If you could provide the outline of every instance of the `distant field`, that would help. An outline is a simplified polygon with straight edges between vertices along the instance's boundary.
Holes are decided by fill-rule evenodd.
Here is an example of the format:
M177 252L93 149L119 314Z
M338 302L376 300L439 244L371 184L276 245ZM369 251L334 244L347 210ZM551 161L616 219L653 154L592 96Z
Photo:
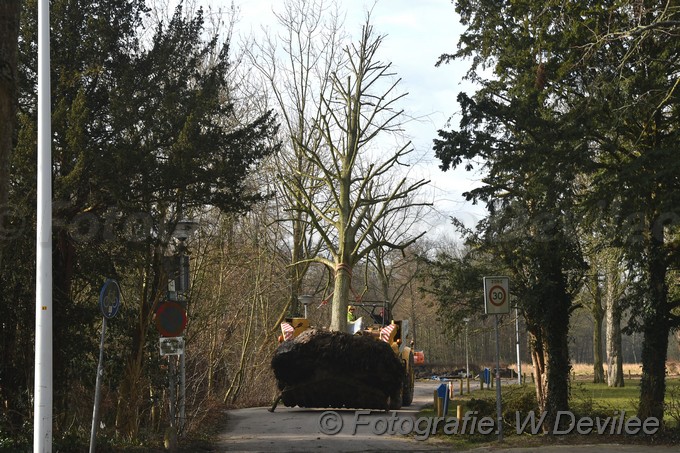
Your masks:
M572 371L576 376L578 378L593 377L593 364L581 363L576 363L572 365ZM642 367L641 363L625 363L623 366L624 375L626 379L633 378L641 376ZM669 376L680 376L680 362L669 361L667 364L667 372ZM527 378L533 370L531 363L522 363L522 369L523 373L527 373ZM604 368L606 374L607 367L605 363ZM514 369L516 367L510 367Z
M572 364L572 372L576 374L577 377L588 376L593 376L593 364L578 363L576 364ZM624 376L627 378L641 375L642 365L639 363L625 363L623 366ZM605 363L604 368L606 373L607 368Z

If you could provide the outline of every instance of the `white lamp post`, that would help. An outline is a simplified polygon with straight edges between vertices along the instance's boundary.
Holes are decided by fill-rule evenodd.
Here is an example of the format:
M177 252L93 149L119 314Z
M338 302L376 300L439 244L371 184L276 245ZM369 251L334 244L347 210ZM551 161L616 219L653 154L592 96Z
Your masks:
M49 0L39 0L38 5L38 82L37 189L36 274L34 389L33 400L34 411L33 442L33 451L43 453L52 451L53 397L53 349L52 256L52 199L51 176L52 154L50 71L50 23Z
M298 298L299 302L303 305L304 309L304 317L307 318L308 316L308 306L313 300L313 296L309 295L299 295Z
M175 229L172 234L172 236L182 241L187 239L197 230L199 225L196 221L184 219L177 222Z

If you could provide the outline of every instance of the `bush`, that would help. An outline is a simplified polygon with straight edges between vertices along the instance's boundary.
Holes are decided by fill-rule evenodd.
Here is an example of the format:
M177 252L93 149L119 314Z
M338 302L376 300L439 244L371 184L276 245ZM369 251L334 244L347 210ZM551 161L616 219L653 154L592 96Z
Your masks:
M674 385L668 385L666 391L664 406L664 410L666 415L667 415L674 421L674 425L677 430L680 430L680 386Z
M502 388L503 399L502 414L505 428L514 428L516 419L516 413L526 414L537 409L537 402L534 388L527 385L510 385ZM477 411L479 418L487 416L496 419L496 400L495 393L481 398L472 398L465 404L468 411Z
M503 417L506 422L511 421L513 424L515 420L515 413L518 412L525 414L531 411L535 411L538 409L535 390L534 388L526 385L513 385L504 389L504 408Z

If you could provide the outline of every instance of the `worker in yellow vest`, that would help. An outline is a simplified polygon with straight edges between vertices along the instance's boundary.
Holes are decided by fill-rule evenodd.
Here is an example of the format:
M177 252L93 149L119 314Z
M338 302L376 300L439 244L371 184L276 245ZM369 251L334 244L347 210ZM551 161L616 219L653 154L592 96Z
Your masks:
M355 322L357 318L356 319L355 311L355 307L351 305L349 305L348 308L347 317L347 321L350 322Z

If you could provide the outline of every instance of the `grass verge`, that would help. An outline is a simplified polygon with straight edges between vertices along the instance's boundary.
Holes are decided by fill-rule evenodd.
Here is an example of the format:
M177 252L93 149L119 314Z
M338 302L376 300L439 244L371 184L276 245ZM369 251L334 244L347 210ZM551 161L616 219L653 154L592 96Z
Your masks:
M641 430L637 435L626 434L626 424L621 425L621 413L626 421L636 414L639 394L639 380L626 380L624 387L611 388L606 385L580 381L572 384L570 402L570 409L575 421L591 418L593 427L591 434L579 434L575 428L568 434L551 433L543 434L539 428L540 415L536 410L535 388L532 384L516 385L506 385L502 386L503 414L503 447L528 447L546 445L567 445L609 443L677 445L680 440L680 379L667 379L666 404L664 426L650 436ZM497 430L482 434L478 428L480 421L485 417L496 422L496 389L477 390L470 395L456 396L450 403L448 417L455 417L458 405L463 416L468 412L468 420L464 429L462 422L454 429L453 423L449 425L448 435L444 433L442 421L435 437L447 443L453 451L498 444ZM431 406L421 412L420 417L435 417ZM533 410L535 419L526 419ZM583 431L588 431L586 419ZM571 417L564 415L566 421Z

